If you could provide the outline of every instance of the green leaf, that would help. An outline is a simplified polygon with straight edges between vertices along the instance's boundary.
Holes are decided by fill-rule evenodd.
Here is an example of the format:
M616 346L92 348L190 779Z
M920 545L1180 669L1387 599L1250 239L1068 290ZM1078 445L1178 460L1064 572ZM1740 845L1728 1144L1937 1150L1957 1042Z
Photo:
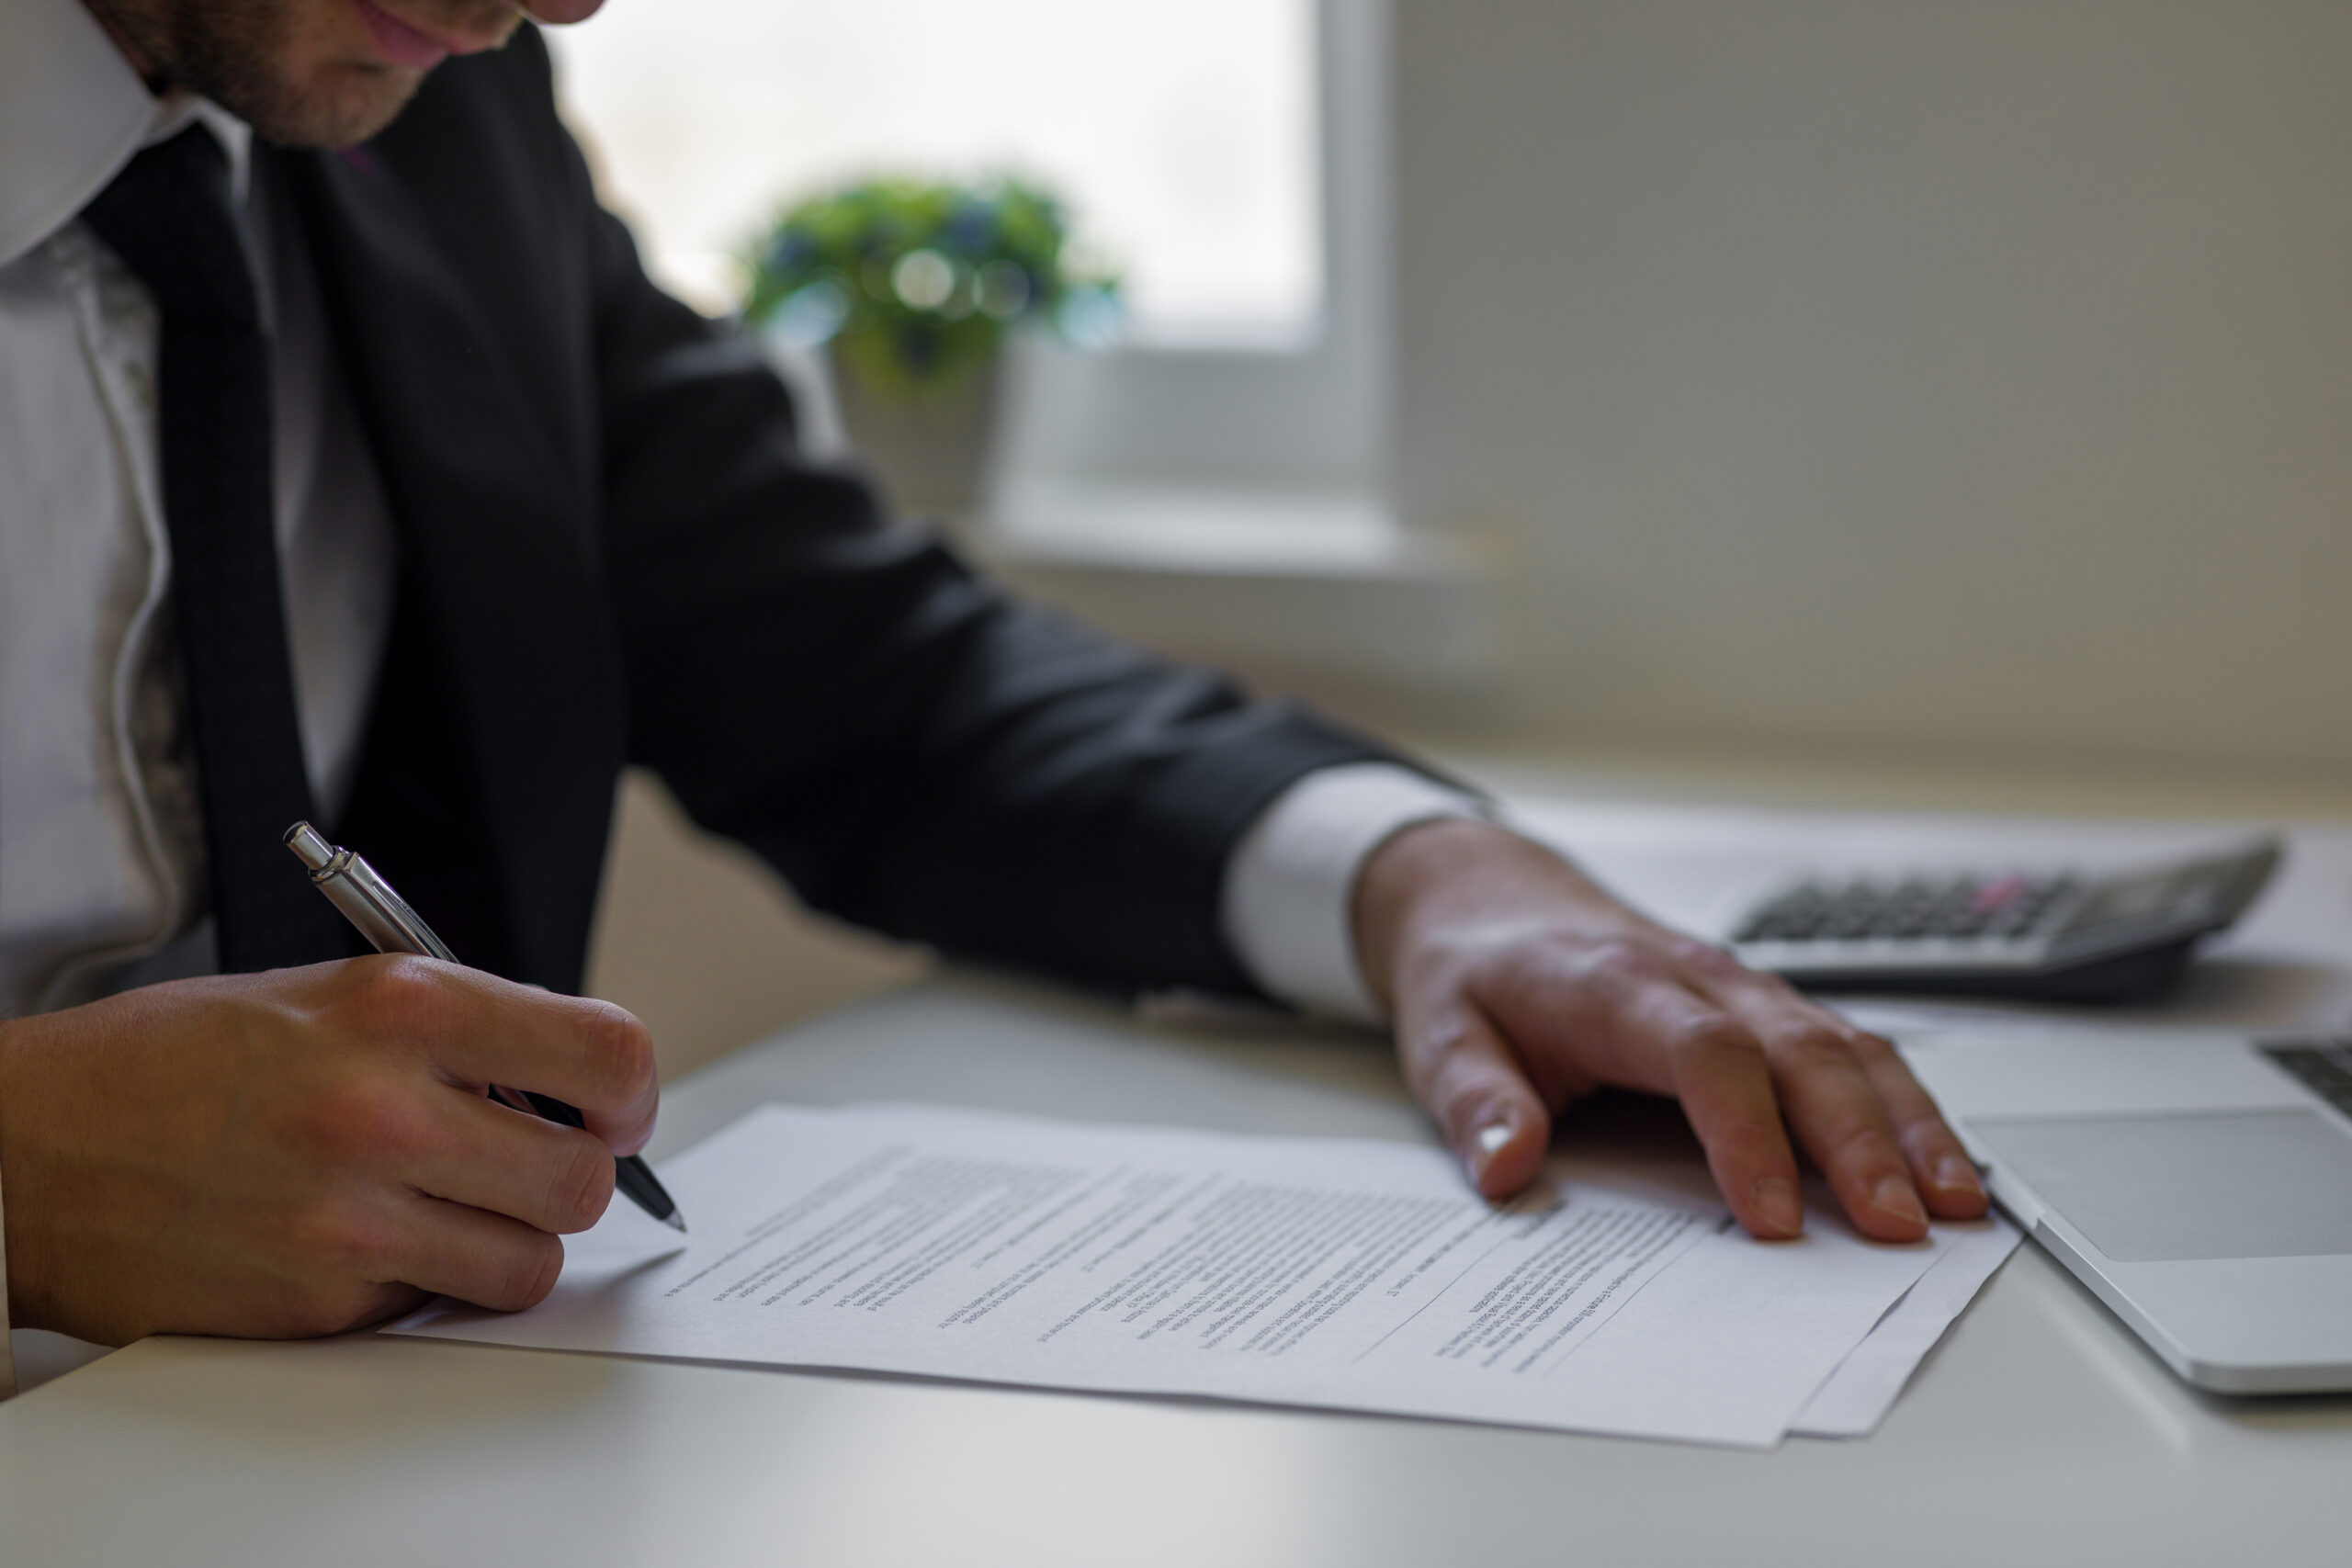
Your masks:
M1060 203L1035 185L1011 178L960 184L878 177L789 206L751 241L742 254L749 280L742 315L812 342L829 339L876 391L915 397L949 389L994 355L1005 327L1024 322L1096 342L1117 310L1118 278L1101 269L1074 270L1063 255L1068 225ZM899 264L917 251L933 253L903 269ZM1088 323L1081 333L1064 330L1081 318Z

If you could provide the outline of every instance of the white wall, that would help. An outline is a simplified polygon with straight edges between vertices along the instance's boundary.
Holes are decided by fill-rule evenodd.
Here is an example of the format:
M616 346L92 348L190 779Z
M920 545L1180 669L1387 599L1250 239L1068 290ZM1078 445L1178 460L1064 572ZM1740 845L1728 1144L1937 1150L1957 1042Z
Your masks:
M1532 728L1830 737L2304 760L2352 758L2352 5L2331 0L1398 0L1395 50L1400 337L1397 469L1409 513L1503 538L1508 708Z

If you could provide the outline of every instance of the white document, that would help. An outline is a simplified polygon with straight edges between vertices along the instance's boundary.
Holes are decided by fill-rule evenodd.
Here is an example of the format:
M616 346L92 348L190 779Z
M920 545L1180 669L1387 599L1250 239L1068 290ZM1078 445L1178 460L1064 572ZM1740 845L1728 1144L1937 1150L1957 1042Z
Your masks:
M1792 1435L1829 1438L1856 1438L1871 1435L1884 1418L1924 1359L2022 1239L2017 1227L1996 1213L1978 1222L1938 1227L1953 1234L1951 1244L1804 1405L1792 1427Z
M806 1367L835 1367L1086 1390L1213 1396L1761 1447L1777 1443L1809 1400L1954 1240L1948 1231L1913 1247L1872 1246L1817 1209L1800 1242L1755 1243L1688 1181L1591 1168L1556 1156L1537 1196L1500 1212L1479 1201L1442 1150L1377 1141L1265 1138L1159 1128L1072 1124L923 1106L818 1110L769 1106L666 1165L662 1175L695 1228L685 1246L621 1205L571 1248L564 1276L548 1303L513 1316L441 1303L394 1325L391 1332L530 1347Z

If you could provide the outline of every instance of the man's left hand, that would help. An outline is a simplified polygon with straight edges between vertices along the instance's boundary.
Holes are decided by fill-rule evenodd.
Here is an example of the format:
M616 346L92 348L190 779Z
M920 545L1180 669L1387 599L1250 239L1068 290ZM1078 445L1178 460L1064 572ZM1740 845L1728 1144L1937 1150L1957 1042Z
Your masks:
M1554 1112L1605 1086L1675 1096L1704 1147L1715 1180L1740 1223L1759 1238L1795 1236L1804 1218L1792 1135L1822 1170L1854 1225L1870 1237L1900 1243L1923 1236L1930 1216L1964 1219L1984 1213L1987 1200L1970 1158L1892 1046L1708 943L1671 931L1630 910L1548 849L1484 822L1447 819L1407 827L1370 856L1355 883L1351 912L1356 952L1368 986L1392 1016L1403 1072L1485 1195L1499 1201L1523 1189L1541 1168Z

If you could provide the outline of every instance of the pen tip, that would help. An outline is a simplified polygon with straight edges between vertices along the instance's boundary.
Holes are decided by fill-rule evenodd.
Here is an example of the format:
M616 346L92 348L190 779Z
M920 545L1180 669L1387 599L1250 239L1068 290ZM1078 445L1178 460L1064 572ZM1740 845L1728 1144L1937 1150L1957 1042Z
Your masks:
M687 1233L687 1227L681 1215L674 1209L672 1213L664 1217L663 1223L681 1234Z

